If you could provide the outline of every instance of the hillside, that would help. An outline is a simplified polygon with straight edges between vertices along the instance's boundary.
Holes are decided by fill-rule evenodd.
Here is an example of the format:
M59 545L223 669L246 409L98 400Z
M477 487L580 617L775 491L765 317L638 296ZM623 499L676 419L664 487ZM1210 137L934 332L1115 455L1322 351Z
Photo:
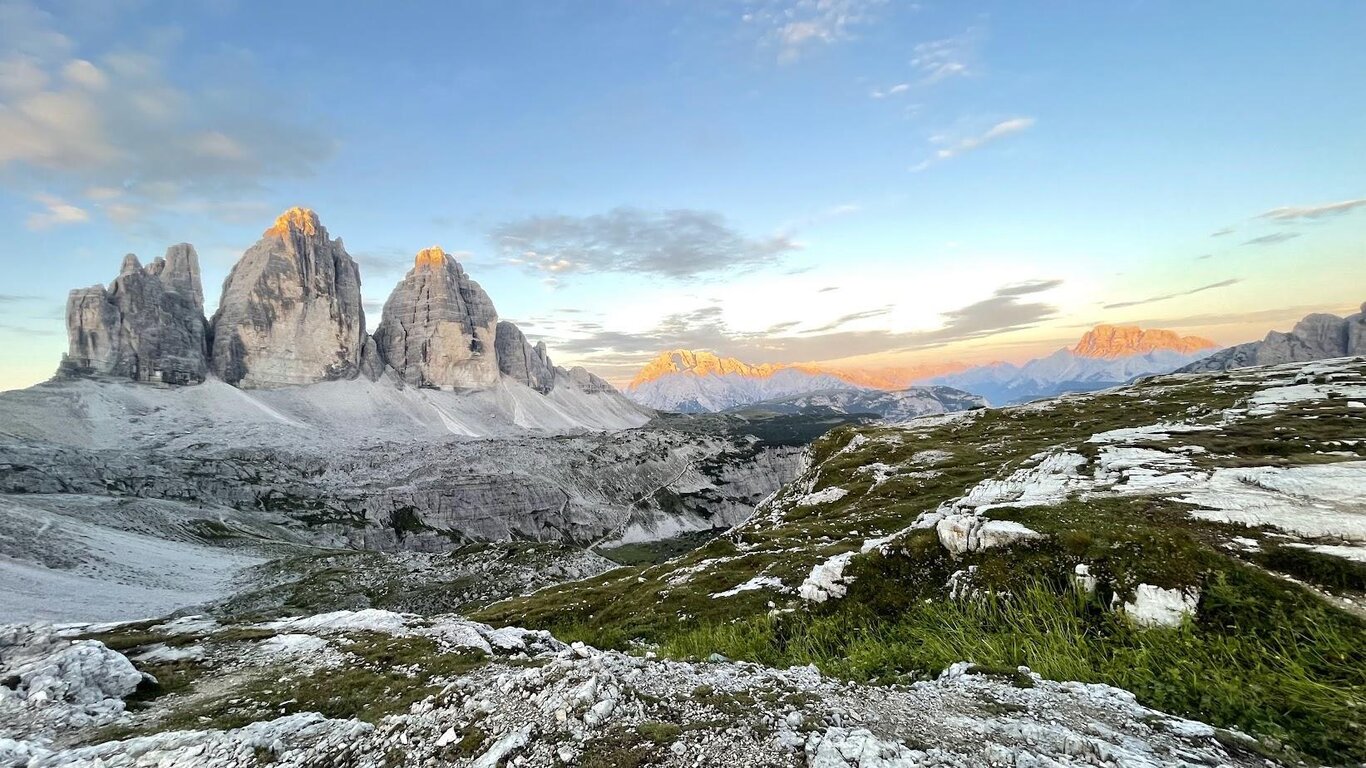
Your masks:
M91 540L106 559L75 565L93 574L117 565L111 548L137 540L151 562L187 562L176 553L209 547L259 560L205 616L114 624L20 625L0 630L0 759L22 765L341 764L379 768L403 759L455 765L868 766L1027 764L1262 766L1362 761L1366 614L1366 361L1349 359L1218 374L1166 376L1109 392L925 417L904 424L840 425L804 450L799 473L726 533L681 556L617 568L589 550L560 543L472 543L439 553L347 551L311 545L285 517L166 501L103 500L39 493L8 497L30 526L0 541L42 541L41 532L78 534L52 557L82 559ZM610 453L619 434L599 436L569 464L600 456L578 471L616 489L608 469L659 450L639 441ZM666 416L658 427L712 435L738 427L737 415ZM725 480L731 471L698 454L698 471ZM155 532L176 542L159 554L147 546Z
M1147 705L1255 734L1275 753L1338 762L1366 758L1366 733L1351 713L1364 705L1366 566L1366 362L1345 360L1209 376L1168 376L1100 395L1078 395L1017 407L926 418L904 425L836 429L811 448L807 470L743 524L690 555L660 565L616 572L490 608L477 616L493 623L513 621L605 647L626 647L642 640L666 656L705 658L714 653L775 666L814 663L827 673L859 680L913 680L964 659L998 670L1024 665L1047 678L1104 682L1131 690Z

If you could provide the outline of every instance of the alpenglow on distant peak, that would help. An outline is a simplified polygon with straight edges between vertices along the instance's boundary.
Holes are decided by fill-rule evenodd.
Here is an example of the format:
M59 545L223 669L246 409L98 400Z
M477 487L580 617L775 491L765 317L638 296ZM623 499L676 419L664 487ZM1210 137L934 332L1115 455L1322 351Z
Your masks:
M1111 359L1165 350L1187 355L1204 350L1213 350L1219 346L1211 340L1195 336L1182 336L1173 331L1160 329L1146 329L1131 325L1098 324L1084 335L1071 350L1073 354L1082 357Z

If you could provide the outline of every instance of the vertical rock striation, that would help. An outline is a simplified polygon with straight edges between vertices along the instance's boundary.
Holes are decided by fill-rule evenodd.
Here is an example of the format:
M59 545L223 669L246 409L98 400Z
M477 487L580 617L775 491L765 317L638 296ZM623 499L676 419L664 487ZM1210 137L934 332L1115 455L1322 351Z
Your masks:
M179 243L144 268L133 254L126 255L119 275L107 289L101 285L70 291L66 314L69 348L58 371L61 376L117 376L140 382L183 385L201 383L207 375L207 349L202 290L197 255L192 246Z
M437 246L418 252L414 267L396 287L384 306L382 320L375 333L375 340L381 359L395 370L402 379L412 385L437 388L484 388L496 384L500 374L497 352L497 315L493 303L483 289L464 272L457 260Z
M313 211L294 207L284 213L244 255L225 280L222 299L212 321L212 366L215 374L228 383L247 388L308 384L328 380L355 378L361 370L362 356L367 339L361 302L359 270L339 239L331 240Z
M496 350L500 372L544 394L549 392L554 387L556 374L555 368L548 355L544 341L532 346L522 332L514 323L503 321L497 323L496 336Z

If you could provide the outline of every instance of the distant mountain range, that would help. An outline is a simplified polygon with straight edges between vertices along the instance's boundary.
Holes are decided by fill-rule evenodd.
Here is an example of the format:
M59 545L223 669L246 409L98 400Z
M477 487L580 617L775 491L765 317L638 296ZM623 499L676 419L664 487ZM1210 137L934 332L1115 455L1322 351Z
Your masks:
M821 390L850 388L855 386L831 374L810 372L773 364L753 365L731 358L720 357L710 352L679 349L663 352L648 363L623 392L637 403L657 410L687 413L717 412L769 400Z
M1194 336L1182 336L1172 331L1100 324L1087 333L1072 347L1020 365L996 363L973 367L952 363L912 368L864 370L811 363L795 364L751 364L705 351L679 349L663 352L646 364L624 392L636 402L658 410L690 413L729 410L764 403L842 391L904 390L919 381L983 396L995 406L1068 392L1101 389L1144 375L1169 372L1208 354L1218 346L1212 341Z
M1086 333L1073 347L1060 349L1048 356L1031 360L1021 365L1000 362L971 368L959 373L932 378L932 383L958 388L986 397L992 405L1005 405L1073 392L1093 391L1119 385L1140 376L1171 372L1206 356L1219 347L1213 341L1196 336L1181 336L1171 331L1127 326L1099 325Z

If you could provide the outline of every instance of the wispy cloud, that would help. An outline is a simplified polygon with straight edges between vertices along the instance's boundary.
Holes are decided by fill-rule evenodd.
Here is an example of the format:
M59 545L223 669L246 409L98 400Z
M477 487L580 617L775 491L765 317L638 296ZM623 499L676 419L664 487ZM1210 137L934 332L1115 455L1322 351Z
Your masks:
M912 167L912 171L922 171L936 163L945 161L980 148L990 143L1025 131L1033 127L1036 121L1031 117L1015 117L996 124L983 133L955 140L940 137L938 141L947 145L935 151L933 156Z
M37 194L33 199L43 206L43 210L29 215L26 221L26 225L30 230L39 231L54 227L84 223L88 221L90 217L87 211L56 196L47 194Z
M903 94L909 91L910 85L906 83L899 83L883 89L881 88L876 88L869 93L872 99L883 99Z
M1366 207L1366 198L1359 198L1350 200L1314 205L1284 206L1272 209L1259 214L1254 218L1283 222L1320 219L1339 216L1358 208Z
M919 43L913 48L913 57L910 63L921 75L920 84L929 85L951 78L967 76L973 73L976 50L981 34L980 30L973 28L961 35Z
M1252 238L1243 242L1242 245L1247 246L1262 246L1280 243L1298 237L1300 233L1292 232L1278 232Z
M335 143L308 122L287 117L301 111L264 109L273 99L267 86L250 78L249 53L235 53L241 60L191 89L182 87L171 74L182 62L176 34L165 34L141 49L123 48L81 59L73 55L79 44L58 30L62 22L27 0L5 0L0 11L0 170L23 169L28 173L4 175L5 184L20 184L37 177L52 185L105 193L91 201L115 222L133 221L151 210L199 199L230 200L257 193L264 179L307 176L329 157ZM55 213L34 220L42 227L73 221Z
M886 316L895 308L891 306L885 306L879 308L850 313L839 317L830 322L814 328L802 330L803 334L825 333L859 320Z
M1183 291L1150 297L1144 299L1106 304L1101 307L1105 309L1115 309L1145 305L1196 294L1211 290L1232 286L1241 282L1241 278L1233 278Z
M689 279L704 274L754 268L779 262L784 256L800 247L789 236L750 237L735 230L720 213L687 209L651 212L630 208L618 208L603 214L582 217L560 216L536 216L497 225L489 235L505 263L520 266L532 272L552 276L574 273L618 272L654 275L676 279Z
M1210 237L1222 237L1233 233L1236 230L1232 227L1223 227L1211 233Z
M765 45L776 46L779 62L792 62L814 48L853 39L856 28L873 20L887 0L757 0L743 16L744 21L759 28Z
M941 326L937 329L899 332L883 329L859 330L835 330L840 323L885 313L883 307L848 315L828 325L830 332L795 332L798 323L781 323L761 332L740 332L727 325L722 307L712 306L667 316L651 330L632 333L569 327L571 337L556 340L554 348L614 375L627 375L660 349L681 347L713 350L717 353L757 362L788 363L832 359L882 352L897 352L932 348L955 342L983 338L1033 327L1057 314L1056 306L1025 298L1045 292L1061 283L1055 280L1041 280L1000 287L987 298L943 313Z

